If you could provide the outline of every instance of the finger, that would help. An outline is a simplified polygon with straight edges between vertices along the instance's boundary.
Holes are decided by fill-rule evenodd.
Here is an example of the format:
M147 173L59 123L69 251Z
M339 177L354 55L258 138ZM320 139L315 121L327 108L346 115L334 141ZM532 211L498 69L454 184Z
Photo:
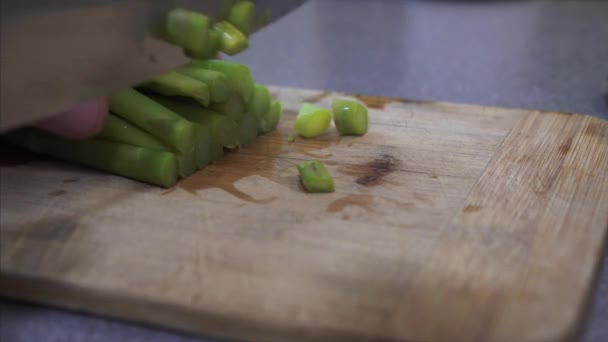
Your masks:
M108 104L106 99L98 99L90 101L84 102L67 111L61 113L48 119L36 123L35 126L42 129L66 138L78 140L84 139L92 137L101 131L105 122L105 119L108 113Z

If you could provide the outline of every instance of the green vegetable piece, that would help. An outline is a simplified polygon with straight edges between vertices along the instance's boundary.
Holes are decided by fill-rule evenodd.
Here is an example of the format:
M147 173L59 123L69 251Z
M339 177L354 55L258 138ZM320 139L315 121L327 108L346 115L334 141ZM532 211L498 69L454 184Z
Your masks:
M220 33L212 29L208 31L207 43L202 49L198 50L190 50L184 49L185 54L189 57L193 59L205 60L213 58L219 53L220 49Z
M332 104L333 117L336 128L341 135L351 135L360 136L366 134L368 129L368 111L366 107L357 101L342 99L335 99Z
M307 138L311 138L319 136L323 134L328 130L331 120L331 115L330 111L321 107L308 103L304 103L301 107L295 122L294 127L295 131L301 136Z
M240 31L234 26L230 23L226 21L222 21L214 24L213 29L220 34L219 35L220 50L228 55L233 56L247 49L249 44L247 36Z
M212 143L210 146L211 161L214 162L220 160L224 155L224 146L221 144Z
M296 135L292 134L290 134L289 136L288 134L287 140L289 143L290 141L290 143L295 141L296 139Z
M114 114L110 113L107 117L102 131L94 138L142 147L149 149L161 151L171 151L173 150L157 138L118 116Z
M195 100L205 106L209 105L210 99L210 93L207 84L201 81L175 71L170 71L144 83L140 86L145 90L150 90L157 93L168 96L181 96L193 98Z
M241 1L231 7L228 17L228 21L244 34L248 36L251 32L253 28L255 16L255 4L250 1Z
M227 116L234 121L239 122L245 115L245 103L239 95L233 95L231 98L224 102L219 103L215 103L209 106L210 109L216 112Z
M271 132L275 130L282 117L283 108L281 101L275 100L271 102L270 108L267 113L263 116L257 117L258 123L258 129L261 134L266 134Z
M176 8L169 11L165 28L168 40L173 43L188 50L200 51L204 48L208 40L209 20L207 16L193 11L180 8Z
M256 118L258 122L258 128L261 132L267 130L267 123L266 123L268 114L270 111L270 106L272 102L272 97L267 87L261 84L256 84L253 89L253 97L249 105L249 110Z
M322 162L317 160L312 160L308 161L302 161L297 164L297 168L299 173L302 184L307 191L313 193L326 193L335 191L333 178L329 173Z
M9 142L34 152L54 157L69 162L86 166L114 174L163 187L171 187L178 181L178 163L175 153L161 151L104 140L94 139L77 141L65 139L34 128L26 128L10 132L4 136Z
M246 65L234 62L214 59L213 60L197 61L192 61L191 66L195 68L201 68L209 70L212 70L223 73L228 79L232 87L242 98L247 104L250 102L253 96L255 83L249 68Z
M258 136L258 130L257 121L254 115L248 112L239 123L239 140L241 145L248 145L254 142L256 137Z
M185 153L190 152L195 140L195 129L192 123L177 114L149 97L144 95L133 89L129 88L112 94L109 98L109 103L110 111L137 126L178 151Z
M173 111L178 115L192 122L209 126L212 137L212 142L229 148L233 148L239 145L239 127L236 122L223 115L201 106L195 103L191 103L173 98L158 96L153 96L154 100Z
M190 67L183 67L176 70L181 73L187 76L198 80L207 84L209 90L211 103L215 103L227 101L236 92L231 87L231 85L227 77L223 74L216 71Z

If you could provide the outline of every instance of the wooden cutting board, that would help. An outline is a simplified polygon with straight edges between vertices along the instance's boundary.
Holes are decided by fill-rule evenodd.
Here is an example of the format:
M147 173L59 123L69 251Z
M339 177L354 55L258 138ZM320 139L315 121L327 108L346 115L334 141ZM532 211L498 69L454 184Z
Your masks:
M333 129L320 139L286 142L297 109L303 100L329 105L333 97L348 95L298 89L271 88L287 107L280 129L167 190L83 168L46 160L1 167L1 295L196 333L263 341L327 340L336 341L566 341L577 332L606 237L608 222L608 123L592 117L570 114L388 99L359 96L370 107L371 129L365 137L339 137ZM295 166L299 159L322 159L336 179L335 194L308 194L301 190Z

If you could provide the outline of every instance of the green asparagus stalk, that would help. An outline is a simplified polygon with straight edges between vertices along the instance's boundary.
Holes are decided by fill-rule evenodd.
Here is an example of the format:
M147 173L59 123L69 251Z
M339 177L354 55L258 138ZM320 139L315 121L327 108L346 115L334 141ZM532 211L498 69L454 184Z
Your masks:
M173 151L167 145L152 135L114 114L110 113L107 117L103 129L95 138L142 147L149 149L161 151Z
M227 101L235 93L227 77L223 74L216 71L190 67L187 66L177 69L177 72L205 83L208 87L210 95L210 101L213 103L217 103Z
M166 28L167 39L171 42L188 50L199 51L203 50L207 43L209 28L209 20L207 16L193 11L180 8L176 8L169 12L166 22Z
M175 71L170 71L146 82L142 83L141 88L153 91L160 94L168 96L181 96L193 98L195 100L205 106L209 105L210 99L210 92L207 84L199 80L177 72Z
M228 17L228 21L233 25L245 35L248 36L251 32L253 28L255 16L255 5L250 1L242 1L233 5L230 10Z
M245 103L240 96L235 94L231 98L224 102L211 104L209 107L212 110L216 112L227 116L236 122L238 122L244 117L246 109Z
M315 160L311 160L309 161L301 161L296 165L301 179L302 184L308 192L317 193L321 193L334 192L334 182L332 177L321 161Z
M311 138L319 136L325 133L329 127L331 120L331 114L327 109L308 103L304 103L301 107L295 122L294 127L295 131L301 136L307 138Z
M220 49L220 33L212 29L208 31L207 43L202 49L198 50L189 50L185 49L185 54L189 57L193 59L205 60L213 58L219 53Z
M152 96L153 99L163 106L169 108L176 113L189 121L203 125L207 125L210 127L212 142L228 148L233 148L239 145L239 129L237 123L230 119L225 115L220 114L209 109L200 106L195 103L191 103L173 98L158 96Z
M262 132L266 132L266 117L269 112L272 102L272 98L268 88L260 84L256 84L254 88L254 93L251 101L249 104L248 109L255 117L257 121L258 125L258 129Z
M224 74L228 79L232 87L241 97L247 104L250 102L253 96L255 82L249 69L246 65L234 62L221 60L206 60L204 61L196 60L191 62L190 66L194 68L199 68L216 71Z
M247 113L239 123L239 141L241 145L248 145L254 142L255 139L258 135L258 127L256 117L251 113Z
M364 105L354 100L341 99L337 99L332 102L332 109L335 127L341 135L352 135L357 136L366 135L368 128L368 110Z
M51 156L56 158L94 168L107 172L164 187L171 187L178 181L178 163L175 153L150 149L142 147L102 140L93 139L78 141L68 140L34 128L25 128L6 134L7 141L34 152Z
M233 56L247 49L249 44L247 36L238 29L233 25L226 21L221 21L213 25L213 29L219 34L219 40L220 50L228 55Z
M275 130L282 117L283 108L281 102L274 99L271 103L270 108L265 115L256 117L258 125L258 129L261 134L266 134Z

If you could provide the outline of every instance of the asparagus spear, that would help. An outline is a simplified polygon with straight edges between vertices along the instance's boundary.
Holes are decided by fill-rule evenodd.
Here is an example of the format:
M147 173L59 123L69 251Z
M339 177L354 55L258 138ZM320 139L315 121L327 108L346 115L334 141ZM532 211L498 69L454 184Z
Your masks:
M219 103L215 103L209 106L210 109L216 112L227 116L236 122L238 122L244 117L246 108L245 107L245 103L239 95L235 94L231 98L224 102Z
M217 71L201 69L202 68L195 68L186 66L178 69L176 71L187 76L198 80L207 84L210 95L210 101L214 103L222 102L226 101L235 93L227 77L223 74Z
M269 112L272 100L272 98L268 88L263 85L259 84L255 84L254 89L252 100L249 104L249 110L256 118L258 122L258 127L261 128L262 122L265 118L266 114Z
M332 104L333 117L336 128L341 135L353 135L360 136L366 134L368 127L368 112L367 108L357 101L342 99L335 99Z
M327 170L322 162L315 160L305 161L300 162L296 165L303 185L308 192L317 193L334 192L334 182L332 177Z
M31 127L7 133L5 137L9 142L35 152L47 155L70 162L76 163L133 179L165 187L173 186L178 181L178 163L175 153L161 151L103 140L93 139L78 141L68 140Z
M247 36L240 31L233 25L226 21L221 21L213 25L213 29L219 34L219 38L220 50L228 55L233 56L247 49L248 47L248 40Z
M233 5L230 10L228 17L228 21L233 25L245 35L248 36L251 32L253 27L255 15L255 5L250 1L242 1Z
M96 138L116 142L142 147L154 150L165 151L172 151L172 149L155 137L123 119L115 114L111 113L107 116L103 130L97 134Z
M190 65L191 67L217 71L223 73L228 79L232 87L241 97L247 104L250 102L253 96L255 82L249 69L246 65L234 62L221 60L207 60L203 61L195 60Z
M194 59L205 60L213 58L217 55L220 50L220 33L213 29L208 31L207 43L202 49L196 50L189 50L185 49L185 54L189 57Z
M210 99L210 93L207 84L199 80L175 71L170 71L142 84L140 88L153 91L160 94L168 96L181 96L190 97L205 106L209 105Z
M190 152L195 140L195 129L192 123L182 117L149 97L142 94L131 88L117 92L110 96L109 100L110 106L110 111L136 125L178 151L184 153Z
M329 127L331 120L331 113L327 110L321 107L313 105L309 103L304 103L301 107L294 126L295 131L300 135L306 138L310 138L319 136L325 133Z
M205 46L208 40L209 20L207 16L193 11L180 8L175 8L168 13L165 30L169 41L188 50L201 51Z
M258 135L258 129L256 117L251 113L247 113L240 122L239 125L239 141L241 145L247 145L252 143Z
M271 103L270 108L264 116L258 117L258 128L261 133L264 134L271 132L276 129L282 117L282 112L283 110L281 101L273 100Z
M212 142L227 147L232 148L238 146L239 142L239 129L237 124L226 116L213 111L196 104L178 100L174 98L159 96L151 96L154 100L178 114L189 121L203 125L209 125L212 138Z

